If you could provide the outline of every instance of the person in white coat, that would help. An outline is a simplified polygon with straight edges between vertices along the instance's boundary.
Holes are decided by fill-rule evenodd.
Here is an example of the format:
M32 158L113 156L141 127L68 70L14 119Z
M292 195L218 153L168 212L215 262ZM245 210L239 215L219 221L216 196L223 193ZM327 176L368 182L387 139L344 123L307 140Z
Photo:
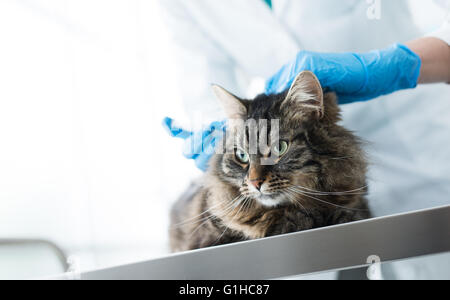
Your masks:
M336 2L328 0L311 1L273 0L271 9L263 0L241 0L218 1L197 0L193 1L164 0L160 2L166 13L166 17L177 47L177 61L180 66L179 80L187 114L193 116L199 112L213 121L223 117L220 109L210 90L210 83L218 83L239 95L246 96L255 96L249 89L257 79L267 79L301 50L328 52L363 52L384 47L397 42L404 42L419 37L421 33L413 24L409 11L407 1L383 1L381 7L381 17L378 21L371 18L371 7L363 0L349 0Z
M177 60L180 72L178 79L184 100L186 113L193 118L201 113L205 122L222 120L224 116L210 89L210 83L218 83L238 95L250 97L264 90L264 81L281 73L280 66L295 72L296 58L302 50L324 53L366 53L373 49L384 49L390 44L403 43L420 57L420 71L417 75L417 83L448 82L450 33L449 16L441 29L423 38L417 38L426 35L414 25L407 0L386 1L344 0L272 0L269 6L265 0L233 0L221 1L199 0L160 0L177 49ZM344 124L373 145L368 149L372 163L370 171L370 202L374 214L379 216L449 204L450 176L448 172L450 137L447 133L450 128L449 85L433 85L410 91L405 91L360 104L343 105ZM450 0L438 1L443 10L450 11ZM278 87L288 83L279 81L282 76L276 76Z

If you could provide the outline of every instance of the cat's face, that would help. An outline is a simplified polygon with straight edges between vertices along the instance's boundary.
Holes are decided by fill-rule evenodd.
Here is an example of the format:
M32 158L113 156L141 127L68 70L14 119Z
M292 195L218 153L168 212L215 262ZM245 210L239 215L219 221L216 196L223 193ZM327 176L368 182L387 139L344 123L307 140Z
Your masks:
M228 132L231 137L226 139L226 151L216 166L220 179L237 188L244 197L249 197L266 207L273 207L297 201L296 193L299 187L305 188L315 186L319 178L327 158L317 154L314 143L320 143L320 124L325 112L323 92L319 82L311 72L304 72L298 76L287 93L270 96L262 95L251 101L240 100L219 87L215 87L215 92L223 104L229 118L233 120L229 125ZM257 147L253 144L257 140Z
M249 154L250 151L247 143L234 143L234 151L224 155L222 161L221 167L225 175L228 182L239 188L242 195L250 197L265 206L272 207L291 202L296 199L294 189L300 186L310 186L306 181L315 180L321 170L321 162L316 160L312 149L308 144L306 132L302 130L296 131L288 129L288 124L282 121L280 128L280 137L278 141L268 143L270 146L270 153ZM273 160L269 159L275 151L275 155Z

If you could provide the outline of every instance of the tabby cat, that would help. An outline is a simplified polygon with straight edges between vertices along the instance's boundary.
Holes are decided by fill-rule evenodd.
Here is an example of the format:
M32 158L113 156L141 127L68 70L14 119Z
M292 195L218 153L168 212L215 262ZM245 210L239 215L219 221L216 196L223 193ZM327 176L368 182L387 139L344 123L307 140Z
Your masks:
M212 156L209 169L200 182L192 187L173 207L171 217L170 238L172 251L178 252L289 233L370 218L366 197L367 189L366 178L367 164L360 140L349 131L338 124L340 120L340 111L335 93L325 93L315 75L310 72L301 72L288 91L275 95L261 95L252 100L242 100L217 86L212 87L230 119L251 120L279 120L278 132L280 137L275 145L271 145L270 151L248 154L249 131L229 125L226 131L245 137L241 139L225 139L226 148L234 150ZM269 152L277 154L273 164L263 163L263 158L269 156ZM269 140L273 129L267 128Z

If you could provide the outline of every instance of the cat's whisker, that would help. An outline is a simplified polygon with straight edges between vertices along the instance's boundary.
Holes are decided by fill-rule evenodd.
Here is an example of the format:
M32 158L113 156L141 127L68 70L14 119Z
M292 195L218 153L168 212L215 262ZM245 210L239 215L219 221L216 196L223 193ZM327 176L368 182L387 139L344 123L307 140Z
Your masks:
M319 196L355 196L366 195L366 193L339 193L315 192L310 192L302 190L304 194Z
M269 183L273 185L278 184L286 184L290 182L289 180L279 180L275 181L270 181Z
M296 193L292 191L288 191L293 194L294 194L293 199L294 197L295 202L303 208L308 215L309 216L311 216L309 210L307 209L306 208L301 202L301 199L298 199Z
M304 210L309 217L311 217L310 213L309 212L302 204L299 199L297 199L295 194L294 194L288 189L287 189L283 192L287 194L285 194L292 203L297 204Z
M234 199L220 211L215 214L220 215L224 214L233 209L235 202L239 203L239 202L243 197L244 196L240 195ZM216 215L212 214L209 216L193 222L186 223L178 227L189 225L193 225L198 223L203 222L194 232L195 232L210 220L213 219L218 219ZM216 205L209 210L211 210L223 203L222 201L219 205Z
M196 232L207 223L210 219L215 218L216 218L215 216L211 215L208 219L203 222L198 226L195 229L188 237L189 239L193 237Z
M332 158L329 159L333 160L343 160L355 158L352 156L348 156L346 157L342 157Z
M209 209L198 215L194 217L188 219L182 222L172 225L171 224L171 228L179 228L188 225L194 224L202 221L211 217L211 216L206 217L199 220L197 219L200 217L206 214L222 204L222 202L214 206L209 208Z
M220 214L221 215L225 213L225 216L229 215L228 214L236 209L232 204L234 204L233 201L235 201L238 203L242 203L243 199L246 199L241 195L238 197L234 199L228 207L229 208L224 209ZM211 219L215 218L218 219L218 217L214 215L211 215L190 234L189 238L190 238L203 226Z
M236 214L235 214L230 223L232 224L237 216L238 216L242 209L245 205L249 198L243 198L245 199L241 201L242 204L240 208ZM214 243L214 245L218 243L225 234L229 227L225 225L226 228L225 229L221 235L219 237ZM229 215L228 213L227 217Z
M188 222L188 221L179 224L171 225L170 228L173 229L181 228L185 226L192 225L199 223L212 218L213 216L214 215L209 215L209 216L199 219L194 219Z
M211 219L217 218L214 214L210 214L210 215L201 219L187 223L180 225L171 227L172 229L176 228L180 228L184 226L193 225L204 221L206 222L210 220Z
M237 199L234 200L228 205L220 211L215 213L219 216L221 217L224 213L226 215L227 213L232 211L236 209L242 202L246 197L244 195L240 195Z
M211 211L215 208L221 206L223 203L223 201L222 201L217 204L209 208L209 209L198 215L188 219L182 222L175 224L172 226L170 227L177 228L183 225L194 224L198 222L201 222L201 220L194 223L191 223L191 221L193 221L206 214ZM238 198L242 196L243 195L238 195L237 197L230 201L230 203L234 203Z
M324 200L319 198L314 197L310 195L304 193L300 190L294 189L291 190L301 195L306 197L320 202L325 204L329 205L346 210L353 211L370 211L367 209L359 209L346 207L335 204Z
M246 205L245 203L244 210L245 211L246 211L251 208L252 202L253 201L249 196L247 203Z
M304 190L308 192L315 193L323 195L365 195L366 193L364 190L368 188L367 184L366 186L356 189L347 191L335 192L328 192L318 191L301 186L294 186L297 188ZM360 192L362 193L357 193Z

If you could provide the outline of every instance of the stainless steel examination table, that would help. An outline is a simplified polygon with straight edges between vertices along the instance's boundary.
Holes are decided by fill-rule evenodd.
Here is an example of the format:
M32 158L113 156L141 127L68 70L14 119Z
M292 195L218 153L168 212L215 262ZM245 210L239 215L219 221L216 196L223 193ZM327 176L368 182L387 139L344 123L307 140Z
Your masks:
M89 280L102 279L176 279L201 280L210 279L221 280L226 279L245 280L272 279L367 266L373 257L377 257L383 262L390 262L425 256L450 252L450 205L421 211L396 215L292 234L189 252L158 259L79 274L76 278ZM67 279L74 278L73 274L66 274L54 279Z

